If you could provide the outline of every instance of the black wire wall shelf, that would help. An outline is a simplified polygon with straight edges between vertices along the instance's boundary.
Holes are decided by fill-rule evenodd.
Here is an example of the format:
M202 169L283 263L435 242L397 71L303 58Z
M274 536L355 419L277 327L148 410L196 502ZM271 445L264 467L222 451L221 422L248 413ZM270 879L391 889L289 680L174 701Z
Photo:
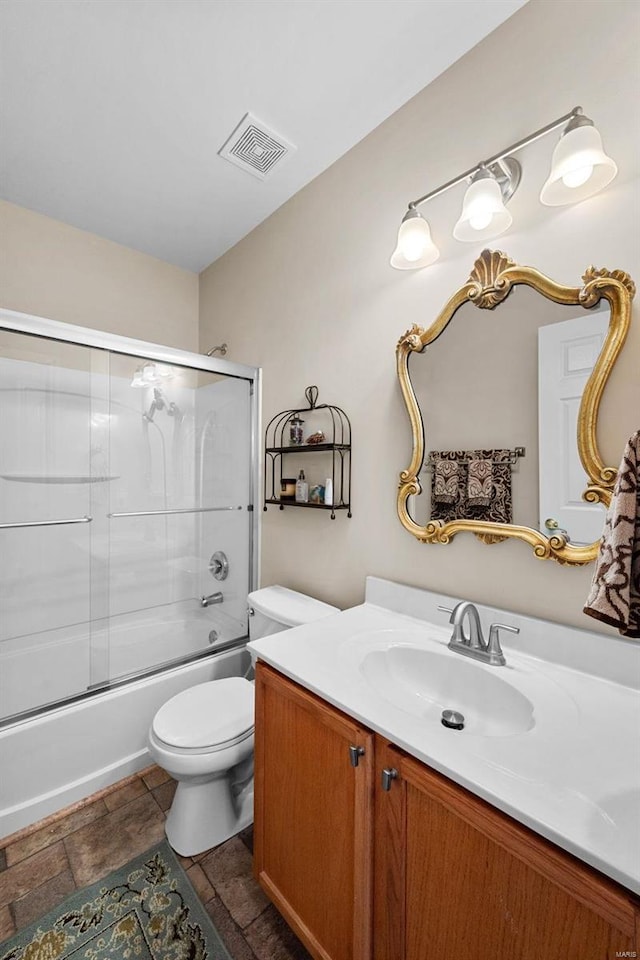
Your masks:
M331 519L335 519L336 511L347 511L347 516L351 518L351 425L348 417L342 409L334 405L317 403L318 391L317 386L308 386L305 391L308 406L281 411L272 418L265 431L265 486L264 511L271 505L277 505L281 511L288 506L330 511ZM283 473L283 464L285 457L311 453L331 455L331 464L323 476L331 476L333 492L331 503L319 502L298 502L292 495L284 496ZM316 428L322 423L324 438L321 442L290 442L291 423L312 412Z

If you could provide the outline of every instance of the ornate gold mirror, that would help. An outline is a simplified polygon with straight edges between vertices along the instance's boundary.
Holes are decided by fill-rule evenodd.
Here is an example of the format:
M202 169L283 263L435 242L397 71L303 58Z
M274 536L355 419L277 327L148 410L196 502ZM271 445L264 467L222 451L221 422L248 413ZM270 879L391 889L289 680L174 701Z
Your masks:
M430 328L414 326L399 341L396 352L398 375L412 430L413 446L411 463L400 475L397 512L404 527L423 543L448 543L456 534L469 531L488 544L515 537L531 544L538 559L552 558L563 564L583 564L594 560L618 468L604 464L597 442L598 413L604 388L627 335L635 286L626 272L586 269L581 287L562 286L535 269L517 265L503 253L483 250L467 282L453 294Z

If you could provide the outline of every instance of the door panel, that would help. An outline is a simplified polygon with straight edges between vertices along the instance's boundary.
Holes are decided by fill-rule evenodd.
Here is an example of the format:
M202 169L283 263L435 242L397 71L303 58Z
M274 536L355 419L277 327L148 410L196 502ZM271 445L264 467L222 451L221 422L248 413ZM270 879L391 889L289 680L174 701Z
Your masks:
M581 497L588 480L579 458L576 441L578 414L583 391L601 350L609 325L609 313L600 312L540 327L538 332L539 354L539 412L540 530L550 537L558 528L567 530L573 544L591 544L600 538L604 521L603 505L586 503ZM547 520L558 523L558 527L548 526Z

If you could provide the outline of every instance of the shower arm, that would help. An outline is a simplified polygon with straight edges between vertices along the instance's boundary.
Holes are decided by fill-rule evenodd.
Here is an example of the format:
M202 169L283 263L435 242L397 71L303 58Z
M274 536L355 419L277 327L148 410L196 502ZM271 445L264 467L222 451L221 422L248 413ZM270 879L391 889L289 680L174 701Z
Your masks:
M225 342L220 345L215 346L206 351L206 356L212 357L218 352L221 356L225 356L227 352L228 346L226 342Z

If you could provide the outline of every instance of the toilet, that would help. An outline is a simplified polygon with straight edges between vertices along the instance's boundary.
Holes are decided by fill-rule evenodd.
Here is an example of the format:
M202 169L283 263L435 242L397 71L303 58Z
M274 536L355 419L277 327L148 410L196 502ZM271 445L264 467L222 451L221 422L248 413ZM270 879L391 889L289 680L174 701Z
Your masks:
M253 816L254 687L251 681L236 676L202 683L187 689L168 700L156 713L148 733L148 749L154 761L179 782L165 826L168 841L175 851L184 856L193 856L221 843L250 824ZM338 613L338 608L276 584L248 594L249 614L249 639L253 640Z

